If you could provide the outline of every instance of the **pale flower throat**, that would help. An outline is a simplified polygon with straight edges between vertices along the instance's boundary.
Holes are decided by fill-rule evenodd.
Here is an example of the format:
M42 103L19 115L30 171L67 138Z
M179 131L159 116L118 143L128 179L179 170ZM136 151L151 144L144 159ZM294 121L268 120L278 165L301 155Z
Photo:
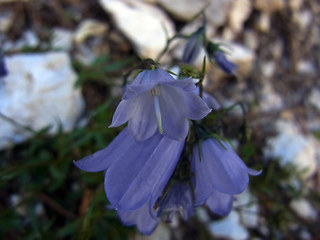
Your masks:
M157 121L158 128L161 135L163 132L162 123L160 107L159 97L160 95L160 88L157 86L155 86L155 87L151 89L151 94L153 97L154 102L155 110Z

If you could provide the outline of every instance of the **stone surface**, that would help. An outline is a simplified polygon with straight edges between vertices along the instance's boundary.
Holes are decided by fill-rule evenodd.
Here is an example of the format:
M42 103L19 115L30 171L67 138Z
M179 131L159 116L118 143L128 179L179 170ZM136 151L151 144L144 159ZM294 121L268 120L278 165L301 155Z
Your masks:
M290 206L293 211L300 217L304 219L309 221L313 221L317 220L317 212L310 203L310 202L305 199L296 199L298 200L293 200L290 202Z
M94 19L86 19L81 22L74 34L74 40L76 44L79 44L85 41L88 37L97 36L101 36L107 33L108 28L106 24L98 21Z
M8 41L3 44L2 48L6 51L19 51L23 48L27 47L32 48L37 47L39 44L39 40L37 36L34 31L29 30L27 30L23 32L22 37L18 40L14 42L12 42Z
M293 164L297 169L303 173L302 177L306 179L312 176L316 172L317 168L317 161L319 153L317 149L319 148L317 141L311 136L306 136L301 133L295 123L289 120L281 119L276 122L276 127L278 134L274 137L268 139L266 148L264 149L264 153L266 157L271 157L275 159L279 159L281 165L285 166L288 164Z
M236 196L236 200L233 205L236 209L237 206L240 210L239 212L241 223L246 227L250 228L254 228L258 227L259 223L259 205L258 205L256 197L251 194L248 188L244 191L244 192Z
M248 18L250 14L252 9L251 0L238 0L236 1L232 1L231 8L229 16L229 24L233 31L238 32L242 31L244 21Z
M153 233L149 236L138 234L136 235L134 239L137 240L169 240L171 239L171 235L170 230L167 225L161 222L157 227Z
M270 31L271 21L270 14L266 13L263 13L259 15L256 22L255 23L255 28L259 31L263 32L264 33L268 33Z
M214 237L220 237L225 239L236 240L242 240L249 239L249 234L247 230L240 224L240 217L238 213L234 211L232 211L229 215L221 220L217 221L215 221L209 224L209 230Z
M9 11L2 11L4 12L0 12L0 32L7 32L12 25L13 23L13 12Z
M20 142L31 136L30 131L26 131L22 126L26 126L36 131L48 126L51 126L48 133L53 134L58 130L60 124L64 131L69 131L74 127L79 116L83 109L84 103L79 89L75 89L76 74L71 67L69 56L63 52L51 52L42 54L19 54L10 56L5 58L9 74L3 79L3 83L0 87L0 113L14 122L4 119L2 115L0 119L0 150L14 143Z
M283 100L280 95L276 92L275 91L269 81L266 81L262 87L260 97L261 95L259 106L259 110L263 112L278 111L282 109L284 105Z
M279 11L285 8L285 4L284 0L255 0L254 3L255 8L261 11L270 13L272 12Z
M320 111L320 90L319 90L315 88L311 91L311 92L308 99L309 103L315 107Z
M70 31L66 29L59 28L55 28L53 31L52 47L55 49L70 51L72 47L73 41L73 33Z
M106 11L110 13L113 17L117 26L127 37L133 44L138 54L146 58L156 58L157 56L165 47L167 38L173 36L175 33L174 26L170 19L166 16L164 12L159 9L155 6L140 1L118 0L100 0L100 3Z
M177 0L173 1L169 0L157 0L158 3L162 5L165 9L178 19L185 21L189 21L193 19L202 9L205 9L206 16L208 21L208 24L214 27L220 26L224 25L227 19L227 15L230 10L230 7L232 0Z

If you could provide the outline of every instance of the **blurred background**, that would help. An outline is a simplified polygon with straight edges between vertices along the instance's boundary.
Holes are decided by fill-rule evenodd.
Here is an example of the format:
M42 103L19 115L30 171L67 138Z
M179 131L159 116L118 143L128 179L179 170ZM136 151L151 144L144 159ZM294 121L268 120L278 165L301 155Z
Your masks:
M315 0L93 0L0 0L0 47L7 72L0 75L0 239L159 239L163 240L196 239L319 239L320 183L320 81L320 2ZM134 227L124 227L117 218L115 211L107 209L108 202L103 189L104 174L83 172L74 166L73 162L103 148L120 132L122 128L108 128L122 93L123 75L143 58L157 58L165 47L167 39L177 34L189 35L201 25L203 18L193 18L205 8L208 39L222 44L228 53L227 58L239 66L237 76L228 76L208 61L205 82L205 91L214 95L225 109L239 102L245 106L245 114L235 107L224 116L223 127L225 134L237 147L237 151L248 167L264 171L261 175L250 179L249 189L238 197L229 216L222 218L211 213L204 207L198 208L197 215L185 222L177 217L172 224L161 223L152 236L141 236ZM171 42L167 52L159 60L163 67L170 67L179 63L186 40L182 38ZM196 66L201 70L204 53L196 60Z

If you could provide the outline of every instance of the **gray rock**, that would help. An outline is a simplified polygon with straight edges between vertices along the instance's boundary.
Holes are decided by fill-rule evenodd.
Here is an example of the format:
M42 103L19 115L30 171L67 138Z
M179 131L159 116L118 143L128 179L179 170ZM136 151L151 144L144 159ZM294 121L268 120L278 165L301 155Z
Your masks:
M75 125L78 118L84 107L84 103L79 89L75 89L74 86L77 76L71 67L69 56L63 52L51 52L42 54L18 54L5 58L9 74L3 79L3 83L0 87L0 112L2 115L0 119L0 149L7 147L14 143L20 142L31 136L31 132L21 126L26 126L35 131L39 130L50 125L49 133L53 134L58 130L60 125L64 131L70 131Z
M138 54L146 58L156 58L159 53L164 49L167 39L171 37L175 34L174 26L170 19L166 15L165 13L155 6L143 2L138 0L134 1L124 0L100 0L100 3L104 9L112 15L118 28L123 32L132 43Z

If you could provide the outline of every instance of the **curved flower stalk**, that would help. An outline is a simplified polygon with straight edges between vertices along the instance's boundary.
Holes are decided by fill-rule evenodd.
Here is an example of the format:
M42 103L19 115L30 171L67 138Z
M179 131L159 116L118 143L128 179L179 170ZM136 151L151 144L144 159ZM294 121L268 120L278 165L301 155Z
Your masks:
M85 171L94 172L106 170L105 181L105 188L106 194L110 202L115 209L128 210L134 210L143 206L146 202L150 202L151 196L160 196L172 174L181 154L184 142L173 140L157 133L147 140L138 142L130 134L128 128L125 128L106 148L81 160L74 162L76 166Z
M193 92L196 87L192 79L176 80L167 72L161 69L155 69L151 70L145 70L139 73L132 83L127 86L121 101L116 110L110 127L116 127L128 122L129 131L137 141L143 141L154 135L157 130L162 134L170 138L180 141L184 141L188 133L189 125L188 119L199 120L206 116L211 110L201 98Z

